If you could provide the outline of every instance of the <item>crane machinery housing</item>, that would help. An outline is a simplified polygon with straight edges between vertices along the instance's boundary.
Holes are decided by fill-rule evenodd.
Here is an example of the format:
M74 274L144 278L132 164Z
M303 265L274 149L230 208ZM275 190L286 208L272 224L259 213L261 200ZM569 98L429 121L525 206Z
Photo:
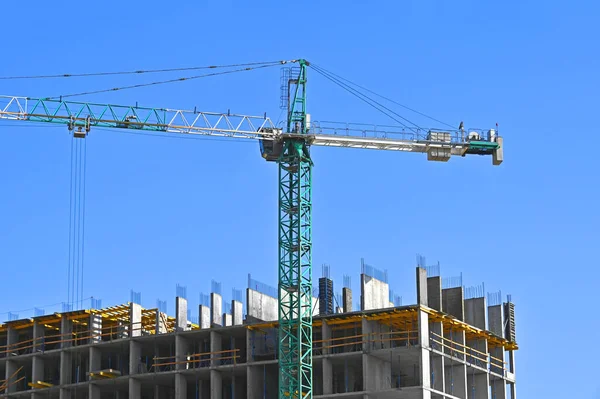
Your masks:
M269 117L192 111L163 108L150 108L68 101L63 99L34 99L26 97L0 96L6 103L0 110L0 119L19 121L65 124L76 139L85 139L91 130L96 127L258 140L262 158L278 164L278 185L279 243L278 266L279 315L278 326L279 398L312 399L312 289L313 285L312 264L312 174L313 160L310 154L310 146L340 147L425 153L428 160L446 162L453 156L480 155L491 155L494 166L503 162L503 140L496 129L471 129L465 131L462 122L458 130L410 128L406 129L392 128L376 129L358 125L338 125L331 123L310 122L306 97L307 70L311 65L307 60L292 60L297 66L284 68L282 100L287 111L287 124L283 127L276 126Z

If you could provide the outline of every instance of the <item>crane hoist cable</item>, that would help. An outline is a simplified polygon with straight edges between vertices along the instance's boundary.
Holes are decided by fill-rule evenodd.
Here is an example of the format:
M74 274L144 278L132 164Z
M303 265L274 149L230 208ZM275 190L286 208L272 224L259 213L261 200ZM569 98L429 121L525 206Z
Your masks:
M280 60L282 61L273 61L219 65L184 67L176 68L156 69L140 70L126 71L104 72L83 73L75 74L34 75L22 76L8 76L0 77L0 80L38 79L60 78L81 77L107 76L120 75L143 74L156 73L177 72L210 69L244 67L267 64L280 65L291 61Z
M84 256L85 220L85 196L87 160L86 161L87 150L86 141L73 136L71 146L70 206L69 215L69 244L68 285L68 304L73 307L72 309L83 301L83 278Z
M353 88L349 85L336 78L318 67L315 67L311 65L312 69L350 93L369 105L379 111L404 127L411 130L424 130L420 126L380 103L374 100L368 96ZM397 117L414 126L412 127L401 121Z
M333 76L354 86L390 102L417 114L439 123L451 128L455 128L455 126L447 123L416 110L398 102L388 97L379 94L365 87L355 83L322 67L311 62L311 66L319 68L323 71L328 73Z
M68 234L69 232L68 259L68 267L67 290L67 303L70 304L71 302L71 286L72 250L72 239L73 211L73 173L74 167L73 163L74 159L74 149L75 141L72 139L71 144L70 177L69 204L69 227Z
M45 100L58 99L62 100L63 98L86 95L103 93L108 92L145 87L191 80L208 77L230 74L238 72L244 72L264 68L272 67L281 64L269 64L253 67L248 67L225 71L187 77L183 77L172 79L132 85L106 89L62 95L44 98Z

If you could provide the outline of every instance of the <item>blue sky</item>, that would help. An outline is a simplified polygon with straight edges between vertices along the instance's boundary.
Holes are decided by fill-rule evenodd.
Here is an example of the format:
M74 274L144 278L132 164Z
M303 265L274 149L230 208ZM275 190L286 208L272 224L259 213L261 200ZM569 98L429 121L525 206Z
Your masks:
M147 69L305 58L388 97L454 125L463 120L468 126L491 127L497 122L505 139L505 164L496 168L484 157L452 159L448 164L427 162L424 155L314 148L314 265L329 263L339 288L342 274L350 274L357 289L361 257L389 273L391 287L409 303L414 303L415 253L441 263L443 276L463 274L465 286L486 283L486 290L512 294L516 307L519 350L517 354L518 391L521 397L564 398L578 390L577 397L600 397L598 382L587 382L581 371L594 370L600 352L593 342L600 325L592 306L599 304L597 291L600 275L597 266L599 177L593 138L597 123L600 56L595 25L600 6L592 2L474 2L285 2L198 1L180 4L104 2L102 7L69 1L24 7L15 2L4 5L0 20L4 33L0 76ZM141 292L144 306L154 306L156 298L166 299L172 310L176 283L186 285L192 305L200 292L209 292L211 278L222 282L226 298L233 288L245 288L247 273L275 286L277 253L276 166L263 161L255 143L159 138L93 130L87 142L87 171L85 297L93 295L109 305L128 301L130 288ZM3 272L0 313L65 301L66 297L69 212L70 138L65 128L0 122L0 167L3 187L0 203L0 267ZM279 116L279 69L275 68L228 76L77 98L82 101L219 111ZM393 122L309 70L308 107L313 119L386 124ZM106 88L160 79L155 76L140 76L0 81L0 94L40 97ZM405 111L405 117L426 125L423 119Z

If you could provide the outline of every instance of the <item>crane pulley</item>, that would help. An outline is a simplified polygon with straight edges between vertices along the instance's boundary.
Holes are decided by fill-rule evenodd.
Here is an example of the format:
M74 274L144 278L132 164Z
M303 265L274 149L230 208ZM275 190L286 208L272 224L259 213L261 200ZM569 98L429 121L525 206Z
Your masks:
M503 141L496 130L465 129L462 122L457 130L408 128L325 122L311 122L306 107L306 77L308 62L301 59L293 61L299 64L285 74L283 99L288 112L286 129L276 126L268 116L252 116L227 113L216 113L164 108L152 108L67 101L60 99L36 99L25 97L0 96L0 119L43 123L66 124L75 138L84 138L95 128L131 129L141 131L258 140L261 154L268 161L278 163L279 169L279 363L279 398L311 399L313 395L312 388L312 171L311 146L354 148L424 153L428 160L447 162L452 156L491 155L495 166L503 162Z

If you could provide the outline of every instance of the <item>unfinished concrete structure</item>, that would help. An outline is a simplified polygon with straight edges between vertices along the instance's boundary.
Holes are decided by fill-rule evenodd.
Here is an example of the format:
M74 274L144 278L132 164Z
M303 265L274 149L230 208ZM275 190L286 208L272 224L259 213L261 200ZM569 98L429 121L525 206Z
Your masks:
M253 399L277 397L278 371L277 358L277 299L250 286L246 291L246 318L242 321L240 301L232 301L232 315L223 315L221 297L211 294L211 306L201 305L198 309L199 326L187 320L187 300L176 297L176 317L170 317L156 309L144 309L136 303L100 309L82 310L12 321L0 326L0 392L0 397L42 399L168 398ZM388 290L387 284L363 272L361 279L361 302L369 307L358 311L315 316L313 326L313 365L314 393L316 398L424 398L515 399L515 364L514 305L496 300L488 306L485 296L464 299L463 286L444 288L440 275L427 275L426 268L416 267L417 303L409 306L388 307L374 306L387 298L387 293L376 292L375 286ZM351 296L349 288L345 287L344 296Z

